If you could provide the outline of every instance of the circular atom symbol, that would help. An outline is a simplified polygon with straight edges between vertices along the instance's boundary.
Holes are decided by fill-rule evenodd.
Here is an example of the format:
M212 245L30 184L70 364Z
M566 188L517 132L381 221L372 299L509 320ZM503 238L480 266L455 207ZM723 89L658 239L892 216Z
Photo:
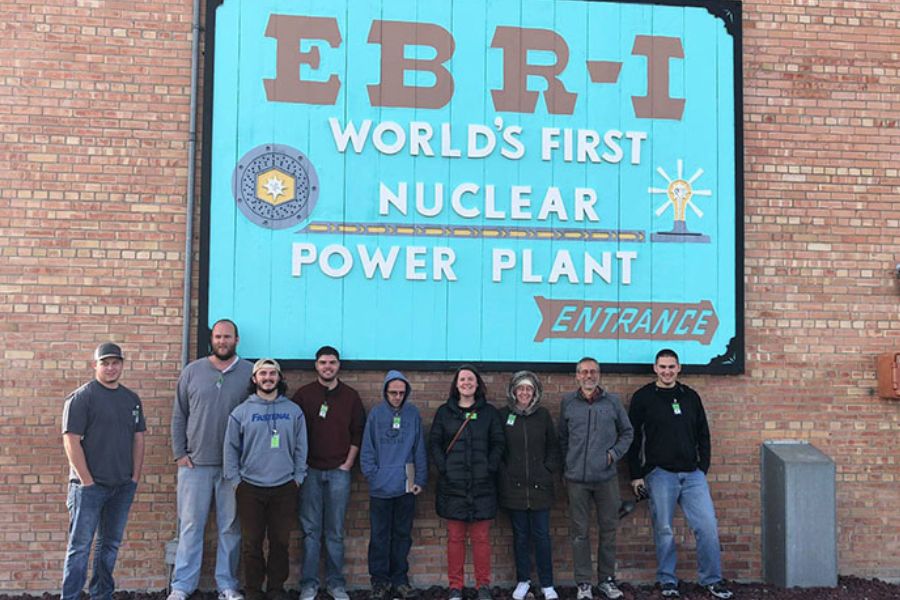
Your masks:
M310 215L317 201L319 190L318 177L314 167L303 153L289 146L280 144L265 144L252 149L243 156L234 169L232 180L232 189L235 200L242 213L253 223L269 229L283 229L300 223Z

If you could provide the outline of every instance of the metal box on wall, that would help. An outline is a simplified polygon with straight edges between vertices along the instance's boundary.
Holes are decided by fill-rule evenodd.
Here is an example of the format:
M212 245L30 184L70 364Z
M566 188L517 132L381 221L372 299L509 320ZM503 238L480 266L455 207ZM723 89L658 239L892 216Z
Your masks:
M876 368L879 397L886 399L900 399L900 351L882 353L876 358Z
M761 448L762 522L762 557L765 582L785 587L834 587L837 583L837 568L835 464L829 457L808 443L800 441L765 441Z

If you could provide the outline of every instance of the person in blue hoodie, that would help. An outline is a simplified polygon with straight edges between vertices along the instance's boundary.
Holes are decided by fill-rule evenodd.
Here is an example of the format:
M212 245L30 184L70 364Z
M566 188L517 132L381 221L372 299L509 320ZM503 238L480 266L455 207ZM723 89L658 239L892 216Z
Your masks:
M421 418L418 409L409 402L411 387L406 377L399 371L391 370L385 376L383 388L383 401L373 408L367 418L360 453L361 471L370 484L370 538L368 550L368 566L371 579L373 600L384 600L391 597L408 600L417 596L408 579L408 555L412 544L411 531L415 508L415 497L420 494L427 481L427 455Z
M284 586L289 570L289 537L295 525L298 490L307 474L307 431L303 411L285 396L286 386L279 364L273 359L259 359L253 366L250 384L251 395L231 412L227 425L223 453L223 476L236 490L237 512L241 527L241 558L244 569L246 600L262 600L264 580L267 600L287 600ZM263 555L263 543L268 538L268 560Z

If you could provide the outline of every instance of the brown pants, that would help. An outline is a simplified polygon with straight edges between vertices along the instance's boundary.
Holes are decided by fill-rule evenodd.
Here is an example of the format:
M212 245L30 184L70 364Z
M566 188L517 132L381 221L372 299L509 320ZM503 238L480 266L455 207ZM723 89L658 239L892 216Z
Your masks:
M298 488L292 480L278 487L260 487L242 481L236 490L237 511L240 521L242 538L241 555L244 571L246 596L250 600L261 598L264 579L269 595L283 591L289 568L289 542L290 534L296 523ZM269 546L268 561L263 554L263 542L267 537Z

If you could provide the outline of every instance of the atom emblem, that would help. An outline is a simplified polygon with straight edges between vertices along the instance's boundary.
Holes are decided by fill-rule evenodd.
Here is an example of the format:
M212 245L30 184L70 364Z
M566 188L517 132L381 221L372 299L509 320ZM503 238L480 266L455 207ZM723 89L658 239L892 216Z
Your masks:
M315 205L318 195L318 178L314 167L303 153L286 145L268 144L257 147L245 154L235 168L232 179L232 187L235 200L241 211L251 222L269 229L282 229L296 225L307 218Z

